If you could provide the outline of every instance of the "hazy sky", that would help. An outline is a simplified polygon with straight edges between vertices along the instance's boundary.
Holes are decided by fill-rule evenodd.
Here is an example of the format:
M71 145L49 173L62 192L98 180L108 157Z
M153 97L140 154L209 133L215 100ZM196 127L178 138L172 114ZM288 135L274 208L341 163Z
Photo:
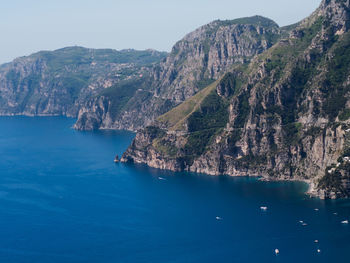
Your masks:
M174 43L179 40L187 33L202 25L217 19L232 19L245 16L262 15L272 19L282 26L294 23L309 15L320 4L321 0L185 0L0 0L0 31L1 35L0 48L0 63L7 62L19 56L27 55L40 50L52 50L67 46L77 45L94 48L105 48L124 49L128 48L141 49L153 48L158 50L169 51Z

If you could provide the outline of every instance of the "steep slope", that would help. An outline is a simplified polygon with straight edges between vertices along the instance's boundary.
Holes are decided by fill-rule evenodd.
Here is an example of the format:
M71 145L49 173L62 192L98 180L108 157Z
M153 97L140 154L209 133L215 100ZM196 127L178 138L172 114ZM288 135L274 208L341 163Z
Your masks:
M130 162L145 163L153 167L177 171L184 170L215 175L222 174L237 176L261 176L270 180L303 180L311 184L310 193L325 198L350 197L350 191L350 63L349 0L324 0L316 11L291 32L289 37L280 41L270 49L254 59L248 66L238 66L219 80L214 89L210 86L204 99L192 98L198 103L189 110L181 110L187 106L182 105L158 119L153 125L139 132L132 144L123 156L122 162Z
M140 74L149 74L151 63L158 62L166 56L166 53L151 51L141 51L129 50L119 51L104 49L97 50L78 47L70 47L50 52L46 50L27 57L22 57L0 67L0 115L64 115L76 117L81 106L87 99L114 84L127 79L131 79L140 78Z
M136 130L150 123L156 118L195 94L231 69L233 65L247 63L256 55L261 53L269 48L284 34L286 30L279 28L275 22L263 17L257 16L229 21L215 21L199 28L186 36L175 45L166 60L153 68L150 79L141 88L141 94L136 92L118 113L112 112L114 108L110 106L112 98L104 96L92 100L79 112L79 119L75 127L79 129L104 128L118 128ZM110 119L111 115L118 116Z

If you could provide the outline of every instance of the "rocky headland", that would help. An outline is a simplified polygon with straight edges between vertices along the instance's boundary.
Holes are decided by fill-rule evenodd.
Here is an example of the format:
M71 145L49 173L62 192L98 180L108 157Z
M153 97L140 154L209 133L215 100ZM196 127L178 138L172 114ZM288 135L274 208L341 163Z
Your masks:
M217 75L218 80L169 112L161 116L149 126L138 132L135 139L122 157L121 162L144 163L152 167L177 171L189 171L214 175L225 174L235 176L261 176L267 180L300 180L310 183L310 194L323 198L341 198L350 196L350 72L350 62L349 1L324 0L315 12L300 23L290 27L288 36L282 36L272 47L266 46L266 50L251 59L249 63L235 64L224 76Z

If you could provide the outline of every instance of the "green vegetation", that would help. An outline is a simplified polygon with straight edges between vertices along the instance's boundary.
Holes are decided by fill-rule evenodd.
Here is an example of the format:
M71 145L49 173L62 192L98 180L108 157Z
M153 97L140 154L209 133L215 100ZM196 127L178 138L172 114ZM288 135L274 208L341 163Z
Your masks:
M166 135L166 132L158 127L154 126L149 126L144 129L145 133L149 135L151 139L161 138Z
M207 87L211 85L211 84L215 82L215 81L216 80L212 79L205 78L199 81L197 81L196 86L199 90L203 90L202 89Z
M219 97L215 91L212 91L203 101L200 105L199 109L190 115L187 121L189 134L184 150L185 154L189 160L193 159L196 156L203 154L206 150L207 145L209 145L213 137L223 128L224 128L228 121L228 112L227 108L228 104L223 98Z
M273 20L260 16L251 16L253 17L248 17L240 18L232 20L227 20L221 21L219 20L220 25L226 26L229 25L237 24L248 25L255 25L269 28L274 27L279 27L277 23L276 24Z
M308 88L318 72L317 67L321 62L324 57L316 51L311 51L312 59L306 63L304 56L305 49L310 46L311 42L321 30L324 23L324 18L320 17L309 27L299 30L298 37L286 43L275 46L264 55L267 62L266 66L266 70L268 74L264 83L270 86L279 81L281 88L281 102L282 106L278 106L273 103L267 106L266 112L271 116L270 120L272 124L277 121L276 116L280 116L282 123L282 127L285 135L284 142L286 146L299 143L301 126L296 121L298 117L298 113L304 109L299 105L304 93ZM258 107L254 110L258 113L262 113L264 108Z
M237 114L238 114L235 120L234 127L237 128L243 128L248 117L250 112L249 97L249 95L250 97L249 90L242 93L238 96L239 103L238 104L238 110Z
M102 91L103 95L112 99L112 106L111 116L115 117L134 93L137 88L142 87L141 83L135 80L147 74L154 63L158 62L166 57L167 53L148 50L144 51L128 50L118 51L110 49L89 49L81 47L69 47L53 51L42 51L29 56L16 59L10 64L0 66L6 82L6 88L12 92L15 97L14 107L7 104L8 96L2 101L1 106L11 113L18 114L29 112L33 114L42 114L44 110L46 114L76 114L80 107L92 97ZM120 84L107 90L103 89L116 83Z
M195 157L199 156L205 152L206 150L207 144L208 146L211 141L212 137L215 135L218 130L214 128L191 133L188 137L187 142L184 148L184 151L188 164L192 164L191 163Z
M204 130L209 129L214 129L221 128L225 126L228 120L228 113L227 108L228 104L220 97L219 97L215 91L212 91L203 101L200 105L199 109L191 114L187 121L188 129L190 133Z
M33 56L41 57L48 61L48 64L52 71L56 71L61 69L69 65L73 65L77 66L85 64L90 64L94 62L99 63L115 63L119 64L126 63L133 63L143 65L145 65L157 62L166 57L167 53L165 52L127 50L118 51L111 49L91 49L80 47L68 47L53 51L44 51L34 54Z
M349 192L348 191L344 186L342 180L344 177L348 179L350 171L350 163L342 163L340 167L336 168L333 166L326 167L325 176L320 179L318 186L321 189L335 191L333 192L339 193L343 196L349 196ZM335 169L331 172L329 172L330 169Z
M159 117L158 120L168 126L169 130L183 130L187 120L190 115L198 109L205 98L213 91L214 91L218 82L214 82L214 83L207 87L208 88L203 89L195 95L165 114Z
M110 101L110 107L109 111L113 120L115 120L118 115L133 96L138 89L146 88L147 84L147 78L138 78L136 79L126 80L119 83L113 86L102 91L98 96L103 96L107 97Z
M68 75L60 80L62 83L62 84L67 90L73 100L77 99L82 88L86 87L88 84L88 78L84 78L84 75L76 75L72 74L71 76Z
M323 107L324 111L333 121L345 107L347 99L345 95L349 90L349 86L344 85L350 69L350 33L346 32L342 37L334 46L333 55L332 59L328 61L326 79L322 88L321 91L323 91L326 101ZM342 115L342 118L346 117L346 115Z
M26 105L32 98L34 91L35 87L39 86L40 82L40 76L37 74L32 74L23 79L22 81L19 85L23 86L27 86L28 90L27 93L19 92L21 93L17 94L18 98L17 97L18 101L22 101L21 102L19 105L19 110L22 111L23 111ZM36 98L35 98L36 100L38 99Z
M339 134L335 127L341 124L348 129L345 123L334 123L337 117L342 121L350 120L350 109L346 108L350 90L348 83L350 68L350 32L337 37L334 32L336 25L327 18L314 16L302 23L281 29L285 37L288 31L295 30L290 38L283 40L262 54L253 58L253 62L238 74L238 66L222 77L220 81L215 83L218 93L216 93L214 85L207 88L169 113L158 118L172 130L189 131L176 134L171 138L180 138L179 148L164 140L157 140L156 144L160 151L185 162L185 167L191 165L195 159L202 155L214 158L214 168L220 171L223 163L229 167L248 169L263 166L268 162L272 169L269 173L290 176L297 175L301 177L311 179L317 172L318 163L308 159L315 158L313 151L321 145L314 145L316 138L318 144L322 144L321 139L328 141L332 135L333 143L338 145ZM344 156L350 156L350 140L346 139L345 148L338 164L328 168L319 183L321 189L330 189L336 192L345 191L344 185L350 176L350 164L342 160ZM257 24L261 23L265 26L278 26L272 21L261 20L260 16L230 21L218 21L208 26L208 35L215 30L217 25L246 24ZM327 143L324 160L338 156L340 149L333 149ZM204 68L208 59L207 54L211 46L209 37L204 45ZM271 37L270 42L276 41L275 34L261 36L265 39ZM254 33L248 34L242 33L241 39L255 37ZM226 125L229 120L228 107L230 105L230 124ZM216 143L215 139L219 134L222 138ZM204 86L207 80L203 78ZM208 72L202 72L203 76ZM308 116L312 110L312 116Z
M322 128L315 126L311 127L304 133L304 135L305 137L310 136L312 139L311 144L313 145L315 141L315 138L320 135L320 134L323 130Z
M318 33L320 33L324 24L327 23L324 21L326 21L324 17L319 17L312 25L303 29L302 30L302 38L295 44L301 45L300 49L301 48L305 48L304 49L308 46Z
M164 139L158 138L154 140L152 144L157 150L166 156L173 157L175 157L177 154L177 149L175 145L168 141Z
M291 130L289 129L292 127L287 125L294 123L297 117L298 111L298 103L304 90L306 89L308 81L310 80L313 75L313 70L308 67L310 66L298 62L292 70L290 79L291 87L285 87L282 91L282 109L273 105L268 109L272 114L276 113L280 115L282 120L282 124L284 126L286 133L290 134Z
M232 89L233 93L232 91L233 94L235 89L236 83L236 79L234 74L230 72L228 74L227 72L221 80L220 79L219 86L222 88L227 88Z
M275 46L269 50L266 54L262 55L262 58L265 58L267 62L266 65L266 70L269 74L273 72L275 76L273 81L278 81L285 73L288 64L297 63L301 63L297 61L300 54L301 55L310 44L312 40L321 30L324 19L321 16L311 27L305 28L300 31L301 37L293 40L292 44L288 43L282 44ZM300 70L299 74L303 74L307 75L311 72L304 72L302 71L314 68L310 65L299 65ZM312 63L317 63L314 59Z
M236 154L239 149L235 144L241 139L241 133L242 135L241 129L235 129L228 135L227 142L228 148L230 153L232 154Z
M333 164L333 165L328 167L325 171L325 175L321 179L319 182L319 186L321 189L330 190L341 194L341 196L350 196L349 189L343 184L343 180L350 180L350 163L343 158L350 156L350 134L345 132L345 141L344 148L342 153L337 160L338 164L337 165ZM343 128L348 129L344 125Z
M242 67L240 67L235 69L234 73L230 72L225 74L224 76L220 81L218 85L220 92L223 96L229 97L237 93L241 90L241 88L243 85L242 76L241 78L240 74L243 74L243 70Z
M295 29L300 25L300 22L290 25L285 26L280 28L282 32L282 36L284 37L288 37L290 32Z
M19 83L19 78L20 74L14 70L11 70L7 73L6 77L7 81L11 83L14 86L12 87L17 87Z
M284 126L283 129L285 133L285 135L284 140L286 145L294 145L298 143L299 143L300 138L300 134L301 128L302 127L301 123L289 123Z
M249 169L250 168L257 168L267 162L267 156L256 156L252 154L248 155L246 155L236 161L238 167Z
M187 141L183 151L184 156L182 158L185 163L190 164L196 156L198 156L204 153L214 137L228 122L228 101L218 96L215 89L219 81L216 81L177 107L157 119L159 121L167 125L170 130L184 130L186 126L189 133L187 137ZM169 156L175 157L177 150L172 144L159 138L153 144L157 149Z
M341 121L345 121L349 119L350 117L350 109L344 109L340 115L339 116L339 120Z
M290 86L284 85L282 89L281 100L282 98L282 106L272 105L268 106L266 111L272 116L278 115L281 117L283 128L285 135L284 141L285 145L292 145L300 142L301 124L296 122L299 109L298 103L303 93L308 86L308 84L317 73L316 69L322 58L321 54L312 53L313 57L311 64L304 61L302 56L306 48L310 45L312 40L320 31L325 20L321 17L314 22L310 27L302 29L300 33L300 38L294 39L292 43L282 44L275 47L261 57L266 57L266 71L274 75L273 79L268 74L267 79L274 81L280 80L286 73L286 71L290 73L290 77L285 80L292 84ZM243 128L250 112L249 97L250 97L249 90L242 92L236 92L241 90L242 83L238 83L232 72L223 77L219 84L219 88L227 94L227 90L230 90L238 95L238 107L237 114L234 125L234 130L229 136L228 141L232 152L236 152L235 143L240 139L241 133L240 129ZM189 122L189 131L196 133L190 137L189 143L188 152L202 153L211 137L216 132L203 128L208 126L206 119L200 112L191 115L193 123ZM237 20L238 23L251 23L251 18L247 19ZM259 114L265 110L261 107L256 107L255 113ZM198 131L205 131L203 134L198 134ZM273 122L277 118L270 118ZM270 145L278 146L274 142ZM232 23L232 21L227 21L224 23ZM294 24L291 29L296 27Z

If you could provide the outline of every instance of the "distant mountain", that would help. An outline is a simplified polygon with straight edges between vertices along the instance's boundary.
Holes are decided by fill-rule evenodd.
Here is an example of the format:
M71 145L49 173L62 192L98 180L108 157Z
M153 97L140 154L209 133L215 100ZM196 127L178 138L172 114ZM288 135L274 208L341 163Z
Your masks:
M225 21L218 20L197 29L175 44L170 54L149 50L144 51L126 50L121 51L88 49L80 47L71 47L49 52L40 52L0 66L0 115L61 115L79 117L74 128L83 130L100 129L117 129L140 130L132 144L122 158L123 162L145 163L153 167L178 171L186 170L216 175L225 174L236 176L261 176L267 180L300 180L310 183L310 194L324 198L350 197L350 0L323 0L320 6L311 16L296 24L281 28L272 20L258 16Z
M0 115L63 115L77 117L80 107L90 98L96 96L101 92L117 83L134 79L138 79L150 73L151 66L166 57L167 53L148 50L144 51L128 50L119 51L108 49L89 49L81 47L68 47L54 51L43 51L29 56L16 59L12 62L0 66Z
M90 129L107 128L136 130L149 124L158 117L192 96L219 78L225 73L231 70L234 66L248 63L257 55L268 49L279 40L282 36L287 34L289 29L281 28L272 20L258 16L225 21L215 21L199 28L175 44L171 52L165 60L155 65L152 70L149 77L140 83L134 81L113 87L108 92L92 98L80 111L78 120L75 126L78 129ZM124 97L122 105L118 103L120 96ZM120 90L127 90L127 94L120 94Z
M234 60L227 60L231 66L226 68L219 62L228 57L225 47L229 42L226 37L219 38L208 45L215 62L210 63L211 54L199 67L203 69L202 79L219 79L159 118L149 126L138 132L132 144L123 156L122 162L145 163L153 167L178 171L185 170L216 175L225 174L236 176L261 176L268 180L302 180L311 184L310 193L323 198L350 197L350 18L350 5L348 0L323 0L319 8L309 17L298 24L281 30L272 22L268 23L268 29L253 30L254 25L233 25L229 23L227 36L236 36L231 30L242 32L261 32L250 38L245 36L235 37L235 43L242 44L230 46L241 64ZM180 85L178 89L172 88L170 94L180 101L196 91ZM187 73L175 71L173 81L190 76L193 69L189 67ZM194 37L187 37L188 41L184 41L176 46L188 47ZM266 43L267 39L271 39L270 44L260 45L258 49L253 43ZM219 22L215 22L207 27L217 29ZM200 36L206 27L196 31L195 36ZM220 28L214 36L222 35ZM217 72L230 71L223 76ZM265 38L260 42L255 42L261 37ZM169 57L165 63L169 63Z

